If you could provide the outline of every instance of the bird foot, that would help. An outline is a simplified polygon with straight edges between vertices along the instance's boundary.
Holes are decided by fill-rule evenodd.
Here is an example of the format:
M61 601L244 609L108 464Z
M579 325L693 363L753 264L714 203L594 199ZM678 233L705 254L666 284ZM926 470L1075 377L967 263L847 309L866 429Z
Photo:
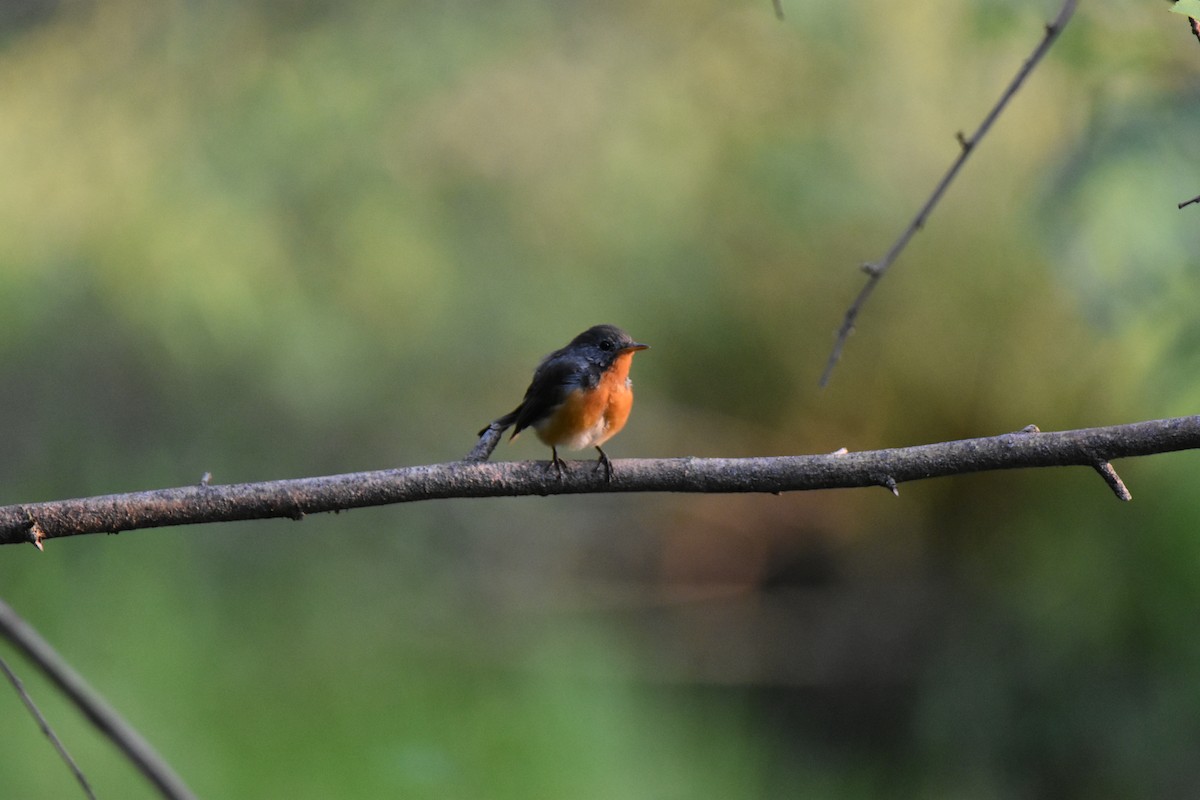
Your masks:
M598 465L597 469L603 469L606 483L611 483L613 475L613 467L611 461L605 452L597 446L597 449L599 453Z
M557 479L562 482L564 475L567 470L566 466L566 462L557 455L556 449L552 449L552 458L547 464L547 471L553 470L556 474Z

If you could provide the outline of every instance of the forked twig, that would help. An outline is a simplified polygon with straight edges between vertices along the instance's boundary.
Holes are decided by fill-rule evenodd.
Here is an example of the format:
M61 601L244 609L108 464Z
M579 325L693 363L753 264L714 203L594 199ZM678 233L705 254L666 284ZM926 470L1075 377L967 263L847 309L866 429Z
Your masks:
M970 155L1059 35L1071 17L1077 5L1077 0L1066 0L1055 20L1046 26L1044 36L1029 58L1024 62L1011 82L975 132L967 138L960 131L956 136L960 147L958 155L922 207L881 260L862 266L869 278L846 312L830 355L819 382L820 387L826 386L854 327L857 316L878 283L914 235L923 227L931 213Z
M163 797L173 800L192 800L195 796L157 752L70 667L46 640L5 602L0 599L0 636L18 649L78 707L98 729L121 749L126 756L155 786Z

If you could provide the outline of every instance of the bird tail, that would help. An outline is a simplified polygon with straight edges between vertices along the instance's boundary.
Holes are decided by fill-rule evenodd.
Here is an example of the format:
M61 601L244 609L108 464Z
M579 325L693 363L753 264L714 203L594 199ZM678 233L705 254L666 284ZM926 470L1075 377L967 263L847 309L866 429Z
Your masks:
M522 406L518 406L516 409L498 418L479 431L477 435L481 436L490 429L494 429L501 433L510 427L514 424L518 416ZM515 438L516 431L513 435Z

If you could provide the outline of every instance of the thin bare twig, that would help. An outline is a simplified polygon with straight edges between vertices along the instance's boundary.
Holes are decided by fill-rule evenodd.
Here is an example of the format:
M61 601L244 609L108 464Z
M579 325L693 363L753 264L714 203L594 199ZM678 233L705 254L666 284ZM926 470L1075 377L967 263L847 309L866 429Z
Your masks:
M1180 209L1182 209L1192 204L1200 203L1200 195L1189 200L1179 203L1177 207Z
M101 732L110 739L158 790L162 796L171 800L191 800L195 797L179 777L154 749L71 668L44 638L4 601L0 599L0 635L27 656L80 710Z
M849 336L853 332L858 314L879 282L914 235L923 228L929 216L970 155L1020 88L1023 83L1057 38L1073 14L1078 0L1066 0L1055 20L1046 26L1043 38L1023 65L975 132L969 138L958 132L956 137L960 146L958 155L919 211L881 260L862 266L869 278L846 312L828 360L819 381L821 387L826 386L840 358Z
M543 462L509 462L463 461L332 476L227 485L199 485L115 495L0 507L0 544L28 543L31 519L42 532L41 542L76 535L178 525L270 518L299 519L306 515L372 506L437 499L620 492L765 493L874 486L890 488L903 482L991 470L1059 466L1091 467L1113 459L1200 448L1200 415L1062 432L1018 433L893 449L782 457L633 459L615 460L611 483L593 461L571 462L561 478Z
M87 797L95 800L95 795L88 781L29 694L25 690L23 683L4 660L0 657L0 668L12 685L25 706L44 734L49 740L73 774Z

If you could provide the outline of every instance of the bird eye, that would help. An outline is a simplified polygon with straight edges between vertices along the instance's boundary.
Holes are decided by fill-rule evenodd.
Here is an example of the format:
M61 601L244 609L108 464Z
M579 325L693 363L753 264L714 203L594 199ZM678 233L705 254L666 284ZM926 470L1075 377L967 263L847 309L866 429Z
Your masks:
M606 339L601 341L600 348L605 351L609 351L613 350L615 345L611 340Z

